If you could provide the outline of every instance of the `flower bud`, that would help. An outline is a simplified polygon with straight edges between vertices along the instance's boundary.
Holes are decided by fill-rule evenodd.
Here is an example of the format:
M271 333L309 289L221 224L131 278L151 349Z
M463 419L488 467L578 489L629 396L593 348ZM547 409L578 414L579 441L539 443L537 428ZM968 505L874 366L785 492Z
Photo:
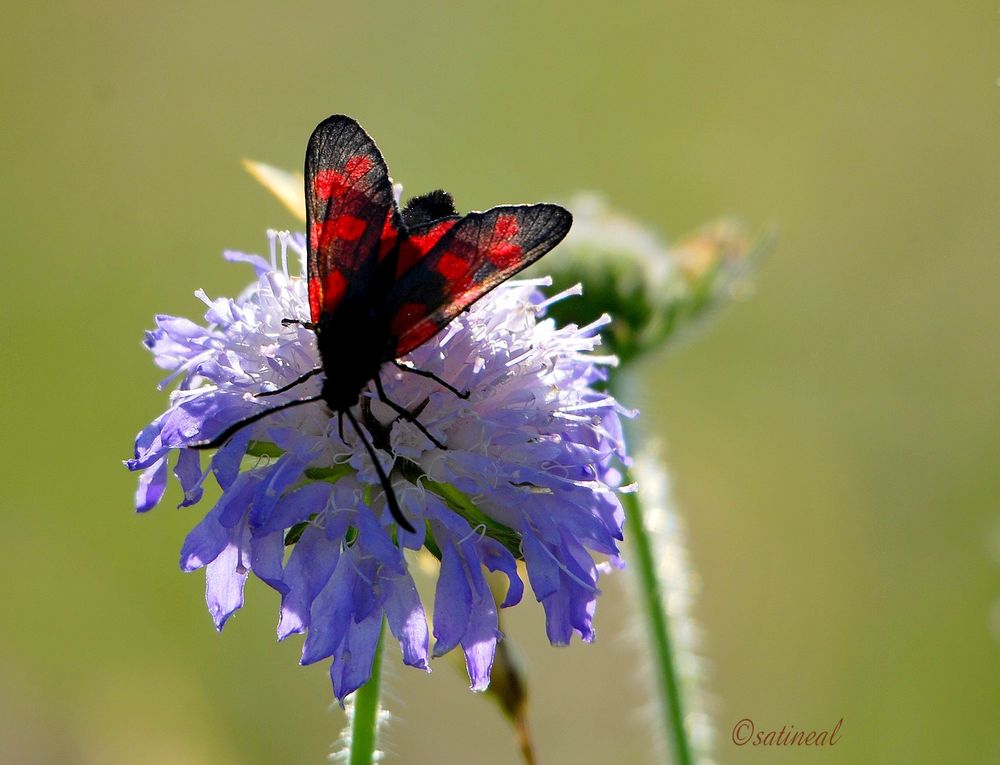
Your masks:
M575 217L570 233L556 251L533 268L537 274L551 274L555 290L563 290L579 282L583 284L583 297L553 305L549 312L560 323L584 324L605 312L613 317L612 325L602 333L607 346L624 363L669 341L711 308L748 293L747 277L766 240L752 240L740 224L727 218L713 222L669 247L653 230L609 206L603 198L591 193L580 193L566 204Z

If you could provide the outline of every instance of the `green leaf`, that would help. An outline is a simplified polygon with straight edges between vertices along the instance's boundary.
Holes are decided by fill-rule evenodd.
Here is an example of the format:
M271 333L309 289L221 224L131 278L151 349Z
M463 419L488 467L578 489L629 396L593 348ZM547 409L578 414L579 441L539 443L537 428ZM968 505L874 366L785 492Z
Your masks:
M284 541L284 545L287 546L294 544L299 541L303 533L308 526L315 518L317 514L311 514L307 520L293 525L286 534Z
M451 484L425 479L421 482L423 486L440 498L456 513L467 520L472 528L483 527L486 535L500 542L518 559L523 558L520 548L521 537L519 533L496 521L478 509L470 498Z
M341 478L354 472L354 469L347 463L341 463L328 467L318 467L308 468L303 472L307 478L314 481L326 481L333 484Z
M262 457L279 457L285 452L274 443L263 441L249 441L246 452L247 456Z

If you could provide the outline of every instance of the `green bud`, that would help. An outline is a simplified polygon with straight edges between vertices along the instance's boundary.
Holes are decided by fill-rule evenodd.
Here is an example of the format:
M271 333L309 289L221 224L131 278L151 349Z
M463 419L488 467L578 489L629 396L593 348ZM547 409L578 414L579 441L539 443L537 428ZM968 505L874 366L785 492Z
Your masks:
M535 275L550 274L557 292L582 282L584 296L551 304L548 312L560 323L586 324L604 312L612 316L612 323L602 334L606 345L624 363L671 340L710 309L748 293L748 275L764 244L764 239L751 240L743 228L733 220L716 220L672 246L665 244L652 229L609 207L602 197L592 194L578 194L567 203L575 221L564 243L532 269Z

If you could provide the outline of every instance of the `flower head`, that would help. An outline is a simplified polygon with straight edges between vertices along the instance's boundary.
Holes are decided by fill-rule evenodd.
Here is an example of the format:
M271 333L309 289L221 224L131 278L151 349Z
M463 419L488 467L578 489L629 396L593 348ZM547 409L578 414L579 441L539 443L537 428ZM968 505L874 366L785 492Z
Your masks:
M282 594L278 638L305 632L302 664L330 659L334 693L341 700L368 679L383 617L400 645L405 664L428 670L428 658L462 646L473 690L486 689L499 632L497 610L484 571L502 571L509 583L501 608L518 603L524 588L517 562L523 561L534 595L545 607L547 635L553 644L568 644L573 634L592 641L599 572L617 562L624 515L616 493L625 456L619 417L624 410L599 388L612 357L593 355L607 316L586 327L560 327L544 315L551 302L538 289L540 281L503 284L402 361L431 373L470 395L464 399L433 380L387 364L380 375L388 397L410 410L445 449L378 400L370 384L353 412L369 436L404 513L416 529L414 534L394 522L372 460L353 430L339 432L337 417L319 401L277 411L239 430L202 465L202 452L189 447L266 408L317 394L323 380L320 375L271 398L256 395L284 387L320 364L313 332L282 319L309 319L305 280L288 272L288 254L304 259L303 237L271 233L271 259L227 252L228 259L253 265L257 279L238 299L210 299L201 291L207 325L162 315L144 340L158 365L171 372L164 385L178 380L167 410L138 434L129 470L141 471L135 505L140 512L153 508L164 495L170 464L183 492L182 507L198 503L209 472L222 489L221 497L186 538L180 555L183 570L206 569L208 607L218 629L242 606L244 581L251 572ZM407 552L425 548L440 560L433 617L433 652L425 612L412 578ZM608 557L608 563L595 563L593 553Z
M653 230L609 206L603 198L591 193L578 193L567 203L575 222L557 254L534 267L552 275L557 290L582 282L584 297L582 301L568 301L555 306L552 313L560 321L570 321L579 316L606 312L615 318L605 333L608 346L624 364L666 342L713 308L747 292L749 277L757 260L770 245L769 234L753 240L737 222L725 219L713 222L669 247Z

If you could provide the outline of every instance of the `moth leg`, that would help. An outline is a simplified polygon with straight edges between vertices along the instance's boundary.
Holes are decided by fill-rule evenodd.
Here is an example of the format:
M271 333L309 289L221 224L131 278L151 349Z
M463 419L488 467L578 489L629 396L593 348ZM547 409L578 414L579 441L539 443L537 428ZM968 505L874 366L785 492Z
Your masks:
M294 319L285 318L281 320L282 326L290 326L297 325L310 330L315 330L316 325L311 322Z
M429 398L424 398L414 409L411 413L414 417L419 417L419 416L429 403Z
M301 405L321 400L322 396L318 394L313 396L281 403L274 407L260 411L234 423L224 430L216 438L186 444L186 448L199 449L213 449L222 446L238 431L275 412Z
M401 370L427 378L432 379L440 385L448 390L461 399L468 399L470 395L469 390L461 391L431 372L406 365L397 360L393 360L393 363Z
M342 442L346 447L347 443L344 436L343 417L343 411L338 411L338 433L339 437Z
M255 394L255 397L260 397L271 396L286 392L292 388L323 371L322 366L311 370L292 382L282 387L272 391L266 391Z
M379 375L374 378L375 385L380 400L391 408L405 420L415 425L418 429L424 435L438 448L445 450L447 447L431 434L419 421L415 415L397 403L388 398L383 388Z
M414 534L415 529L402 513L390 481L379 461L374 448L365 436L363 431L353 414L348 408L340 413L345 414L365 448L373 464L386 497L388 507L393 518L399 525Z

